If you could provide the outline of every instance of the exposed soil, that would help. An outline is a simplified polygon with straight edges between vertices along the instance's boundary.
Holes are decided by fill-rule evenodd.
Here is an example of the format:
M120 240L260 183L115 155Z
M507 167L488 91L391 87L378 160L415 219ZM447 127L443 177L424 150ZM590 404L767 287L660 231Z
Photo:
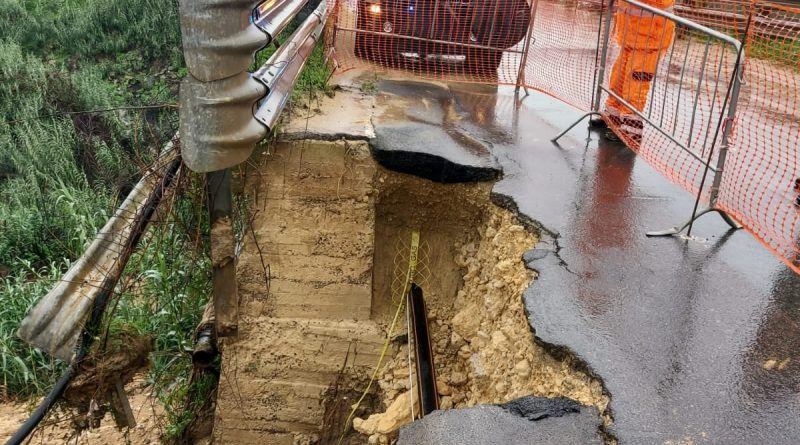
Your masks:
M446 409L504 402L527 395L550 397L566 396L604 411L608 402L600 383L575 370L570 362L556 360L534 341L523 306L522 294L534 277L521 260L523 253L534 246L536 238L524 228L512 213L489 203L490 184L443 185L416 178L381 171L380 199L377 204L376 243L373 306L374 315L385 322L392 306L390 296L391 264L398 244L392 240L408 238L411 229L420 229L425 253L420 256L430 274L422 285L428 308L441 408ZM379 383L387 413L377 415L367 421L356 420L355 428L370 436L370 443L388 443L393 433L386 435L387 426L410 421L409 372L407 345L395 345L392 358L383 367ZM405 403L396 403L402 397Z
M253 224L246 237L238 265L241 316L239 335L223 340L223 368L214 437L224 443L337 443L354 400L362 394L378 361L399 299L395 288L398 267L403 268L412 231L420 231L420 257L417 283L422 286L428 308L442 409L503 402L526 395L567 396L604 411L608 401L600 384L574 369L570 362L556 360L535 343L523 306L522 293L534 277L522 263L522 254L535 245L537 239L510 214L489 202L491 183L443 184L388 171L375 164L365 142L304 141L277 144L249 176L257 178L243 188L250 198ZM342 443L388 443L400 426L411 420L405 321L390 334L393 339L377 379L356 414L355 429L364 434L347 433Z
M406 322L395 327L380 372L355 414L354 431L346 428L352 405L364 391L379 359L399 300L395 278L407 263L407 249L412 230L421 233L417 283L422 287L427 304L441 409L505 402L526 395L550 397L566 396L604 411L608 402L600 384L577 370L569 361L556 360L535 342L523 307L522 294L535 276L522 263L522 255L538 241L513 215L489 202L491 183L442 184L386 170L375 163L365 142L302 142L277 144L244 184L253 217L238 260L240 315L238 335L221 339L223 358L214 434L217 443L320 444L341 443L389 443L402 425L411 421L410 409L416 397L410 387ZM85 430L75 437L75 426L86 422L59 412L60 420L38 431L33 443L123 443L142 444L157 443L161 432L158 422L160 411L139 373L126 387L139 426L120 432L107 413L99 428ZM9 435L27 416L23 405L0 405L0 435Z
M239 333L235 336L223 338L221 344L223 358L214 435L219 444L293 444L336 443L341 433L342 407L349 407L355 394L360 394L381 349L383 336L377 324L370 319L374 230L374 180L376 168L366 143L328 143L304 141L294 144L279 144L263 157L263 165L248 173L243 188L249 199L249 212L255 216L247 232L237 268L240 297Z
M30 438L29 444L121 444L142 445L159 444L162 431L163 410L151 392L151 388L146 381L146 372L141 370L125 387L137 424L134 428L120 430L116 425L110 412L104 415L97 428L85 428L90 419L86 416L77 415L73 408L57 408L46 418ZM30 412L37 406L38 400L27 403L8 403L0 404L0 441L6 441L28 417Z

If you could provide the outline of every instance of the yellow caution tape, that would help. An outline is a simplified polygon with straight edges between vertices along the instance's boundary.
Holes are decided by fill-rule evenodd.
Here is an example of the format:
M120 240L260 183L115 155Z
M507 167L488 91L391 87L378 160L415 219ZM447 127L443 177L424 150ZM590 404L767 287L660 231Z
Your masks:
M396 310L380 355L378 361L367 386L358 400L354 403L346 421L342 432L336 444L341 445L341 444L348 429L358 408L369 392L379 372L394 333L399 317L404 307L404 299L400 297L400 301ZM418 261L420 234L419 230L414 230L411 235L411 239L408 266L405 272L405 277L401 297L409 291L415 275Z

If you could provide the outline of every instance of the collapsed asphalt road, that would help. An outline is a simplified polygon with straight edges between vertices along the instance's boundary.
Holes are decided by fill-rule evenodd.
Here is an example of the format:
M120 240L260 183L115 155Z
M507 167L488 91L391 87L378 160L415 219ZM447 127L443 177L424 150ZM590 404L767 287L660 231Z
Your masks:
M629 150L579 126L556 146L549 140L580 115L574 109L536 93L515 106L514 92L483 87L382 80L372 101L342 97L327 106L328 118L302 123L301 137L315 137L319 122L370 140L375 158L402 172L405 152L441 158L438 168L425 174L444 182L461 180L452 176L452 165L469 165L478 176L501 168L504 176L493 187L493 201L512 209L542 232L542 241L524 259L539 275L525 293L526 308L538 339L554 354L573 354L603 383L611 396L610 411L614 421L607 431L622 443L743 443L795 444L800 433L800 279L743 231L731 232L715 215L705 216L695 227L695 235L707 239L646 238L645 231L667 228L689 217L694 198L661 176Z
M678 238L646 238L645 231L670 227L690 214L693 197L670 183L627 149L592 135L578 129L557 148L547 138L574 118L574 112L537 95L523 109L516 146L495 145L495 150L506 170L506 177L492 191L507 198L554 236L548 252L538 252L531 264L541 275L526 293L526 307L539 339L577 355L603 380L612 397L610 407L615 420L609 431L624 443L796 443L800 429L800 279L744 231L731 232L717 216L707 216L696 225L694 234L707 239L686 241Z

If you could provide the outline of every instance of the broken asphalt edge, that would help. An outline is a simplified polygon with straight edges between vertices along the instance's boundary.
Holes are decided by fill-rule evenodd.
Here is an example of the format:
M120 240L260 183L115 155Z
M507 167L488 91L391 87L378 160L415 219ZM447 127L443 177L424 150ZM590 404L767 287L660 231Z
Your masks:
M528 325L535 340L548 354L561 361L569 361L573 368L598 381L601 385L604 395L609 398L609 404L600 415L609 419L611 423L600 422L600 432L607 443L618 443L618 440L609 429L614 420L614 416L612 406L613 398L606 385L603 376L596 372L590 363L566 345L548 342L537 335L536 329L533 325L531 310L527 300L523 297L528 290L535 286L539 276L547 273L549 267L559 267L571 275L578 275L570 269L568 264L560 255L560 233L545 226L539 221L521 211L514 198L506 194L497 192L493 189L490 193L490 199L493 204L513 213L528 231L538 234L539 240L534 248L526 252L521 259L527 268L536 273L537 277L529 283L525 293L521 296L528 321ZM545 261L551 257L549 262Z
M390 170L419 177L441 183L491 182L498 183L503 176L503 170L493 157L491 166L468 165L439 156L419 151L389 150L385 149L377 142L378 138L348 133L326 133L306 131L283 132L277 139L284 141L317 140L330 142L339 141L367 141L371 155L379 165ZM571 275L577 275L560 256L559 232L545 226L535 218L522 212L513 197L503 193L497 192L493 189L490 193L490 201L495 205L513 213L527 230L538 235L539 241L520 259L528 269L537 273L537 278L532 279L526 288L526 292L535 286L538 276L546 274L549 267L559 267ZM589 362L577 354L568 346L549 342L539 337L533 324L531 310L523 294L518 297L522 299L529 327L535 342L554 358L563 361L568 360L573 368L584 373L601 384L604 393L609 399L609 403L605 410L600 413L599 432L606 443L616 443L617 439L609 429L614 419L611 403L613 399L606 386L604 378L596 372ZM376 135L374 124L370 118L371 134ZM548 264L547 258L552 256L553 260Z

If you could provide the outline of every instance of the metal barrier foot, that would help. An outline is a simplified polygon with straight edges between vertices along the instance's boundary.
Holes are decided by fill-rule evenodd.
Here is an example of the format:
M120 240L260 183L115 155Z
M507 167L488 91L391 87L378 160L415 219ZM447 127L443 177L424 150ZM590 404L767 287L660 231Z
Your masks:
M600 117L600 113L592 111L584 114L577 120L557 136L550 141L556 143L562 137L576 126L583 120L588 117L595 115Z
M725 212L717 208L709 207L699 212L693 217L688 220L684 223L667 230L646 232L646 236L650 237L671 236L677 235L681 233L695 221L707 213L715 212L719 214L722 219L734 230L742 229L742 226L734 220Z
M604 129L608 128L608 126L604 119L600 118L593 118L589 120L589 124L590 128L595 128Z

